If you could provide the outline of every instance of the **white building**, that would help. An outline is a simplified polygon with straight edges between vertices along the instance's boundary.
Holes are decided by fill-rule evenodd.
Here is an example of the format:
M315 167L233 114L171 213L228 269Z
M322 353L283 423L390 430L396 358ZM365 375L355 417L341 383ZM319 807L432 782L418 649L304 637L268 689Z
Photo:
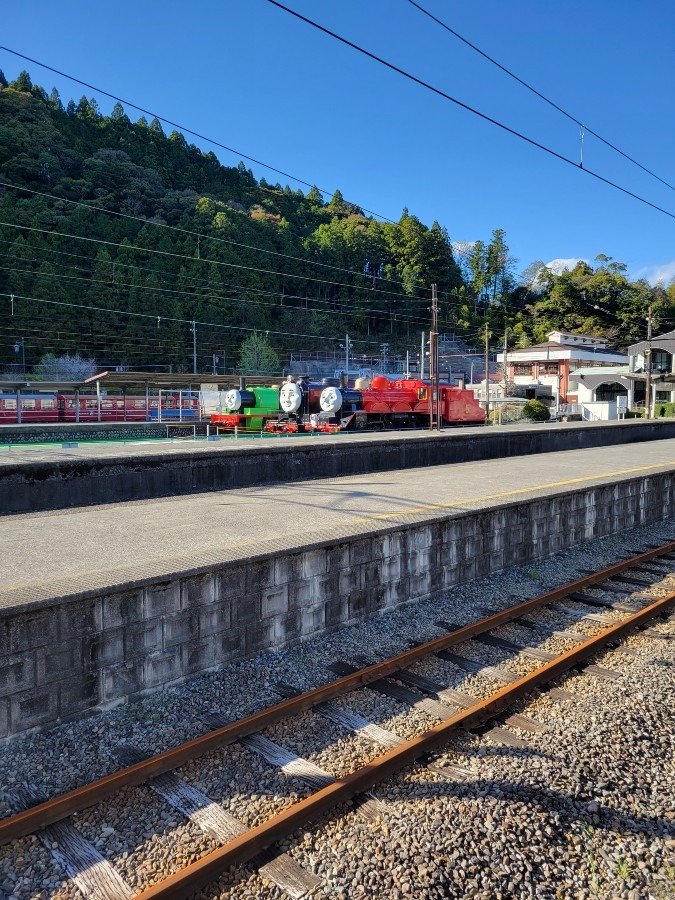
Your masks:
M576 392L576 402L583 419L591 421L607 421L621 418L629 406L628 397L631 383L628 377L628 365L621 366L583 367L574 370L569 377L570 392Z
M634 407L645 407L647 388L649 384L650 406L652 413L655 404L675 402L675 331L671 331L634 345L628 347L629 361L629 406Z
M596 393L606 383L617 383L621 387L622 383L614 378L616 367L624 367L628 372L628 358L625 354L606 349L605 339L557 330L549 333L547 342L520 349L507 350L507 380L525 391L526 395L534 397L549 396L557 412L582 412L580 408L579 384L584 384L585 379L574 380L571 373L591 369L602 378L593 388ZM497 361L504 365L504 352L497 354ZM597 371L605 368L613 370L606 373ZM624 386L627 394L628 388L627 382ZM582 386L582 395L587 394ZM595 398L587 402L597 402Z

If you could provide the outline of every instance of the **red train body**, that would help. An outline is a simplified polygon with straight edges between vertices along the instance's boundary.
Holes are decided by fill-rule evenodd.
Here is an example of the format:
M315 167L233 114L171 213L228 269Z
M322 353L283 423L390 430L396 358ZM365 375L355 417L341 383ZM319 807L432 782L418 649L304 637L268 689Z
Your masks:
M269 430L278 431L315 430L329 432L373 428L405 428L424 427L429 425L431 388L427 382L411 379L390 380L384 376L376 376L369 388L326 386L314 397L311 390L308 399L309 414L282 417L268 425ZM472 392L447 384L440 384L439 389L438 414L442 425L481 425L485 423L485 414ZM317 400L319 409L315 411Z
M21 424L53 424L64 423L157 421L159 417L159 396L150 396L146 410L146 398L138 396L100 396L100 413L98 397L90 395L73 395L40 393L26 394L20 396ZM190 419L199 418L200 412L198 398L183 396L181 400L177 394L162 395L162 419L173 420L180 418ZM17 407L17 394L0 394L0 425L19 424L19 411Z

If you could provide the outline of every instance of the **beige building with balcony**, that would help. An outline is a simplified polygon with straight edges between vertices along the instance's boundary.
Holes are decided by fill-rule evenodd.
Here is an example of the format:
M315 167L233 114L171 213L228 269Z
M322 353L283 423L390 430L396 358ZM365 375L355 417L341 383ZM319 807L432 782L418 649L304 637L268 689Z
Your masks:
M579 380L572 377L577 370L593 370L593 388L602 394L602 400L615 399L618 394L628 394L629 384L620 380L620 375L628 371L628 357L623 353L607 349L604 338L575 334L560 330L549 332L547 342L520 349L508 350L506 356L507 380L529 395L541 398L548 396L557 413L580 413ZM504 366L504 352L497 354L497 361ZM603 377L602 368L607 368L607 378ZM613 385L603 391L605 383ZM621 368L621 373L616 372L617 367Z

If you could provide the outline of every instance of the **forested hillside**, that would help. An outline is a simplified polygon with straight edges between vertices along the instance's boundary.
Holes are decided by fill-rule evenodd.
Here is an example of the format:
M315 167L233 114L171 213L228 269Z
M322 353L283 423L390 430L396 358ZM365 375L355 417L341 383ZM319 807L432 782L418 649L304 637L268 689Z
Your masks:
M655 327L670 326L675 291L627 281L624 266L604 256L557 277L535 263L519 282L502 229L455 254L447 230L436 222L428 228L406 209L397 223L378 221L336 193L328 202L315 187L307 193L257 179L245 166L227 167L176 132L166 135L159 120L132 122L119 103L104 117L92 98L63 104L55 89L49 95L24 73L9 85L0 74L0 368L19 363L17 341L22 338L28 368L47 353L80 353L105 366L192 368L193 319L196 325L199 370L209 372L216 352L229 370L236 368L241 343L254 332L265 334L283 362L292 350L333 349L348 331L359 355L377 354L380 342L388 342L392 352L417 348L421 330L428 330L430 287L438 284L442 331L455 331L476 346L487 318L495 343L509 325L512 345L540 340L552 326L608 336L615 346L643 337L647 306L654 305Z

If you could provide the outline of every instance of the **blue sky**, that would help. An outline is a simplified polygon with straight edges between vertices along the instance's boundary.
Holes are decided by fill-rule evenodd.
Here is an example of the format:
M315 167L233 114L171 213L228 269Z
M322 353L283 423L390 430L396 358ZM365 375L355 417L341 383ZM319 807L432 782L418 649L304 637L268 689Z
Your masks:
M4 10L1 43L87 81L332 192L338 187L348 200L395 220L405 206L428 225L435 219L447 228L453 241L489 240L493 228L503 228L519 272L535 259L586 258L602 253L627 264L630 277L675 278L675 220L626 196L406 80L262 0L204 0L198 3L117 0L116 4L35 1ZM674 186L675 122L672 105L675 83L675 5L667 0L560 2L525 0L466 3L420 0L421 4L563 108ZM579 160L579 128L524 89L403 0L342 0L338 3L286 0L287 5L572 160ZM583 164L675 215L675 193L586 134ZM94 93L0 50L0 66L11 80L24 66L48 90L56 84L64 100ZM300 185L251 163L255 176ZM236 164L239 157L214 148L224 164ZM99 98L101 109L108 113L113 102Z

